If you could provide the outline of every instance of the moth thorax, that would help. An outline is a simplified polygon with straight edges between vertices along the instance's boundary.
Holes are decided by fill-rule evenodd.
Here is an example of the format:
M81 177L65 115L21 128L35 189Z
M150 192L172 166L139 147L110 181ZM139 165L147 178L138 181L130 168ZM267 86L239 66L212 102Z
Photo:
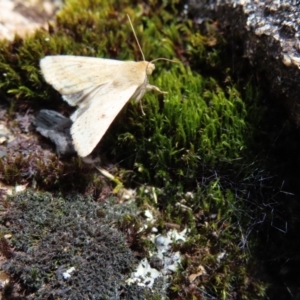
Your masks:
M151 75L154 69L155 69L155 65L153 63L149 62L147 66L146 73L147 75Z

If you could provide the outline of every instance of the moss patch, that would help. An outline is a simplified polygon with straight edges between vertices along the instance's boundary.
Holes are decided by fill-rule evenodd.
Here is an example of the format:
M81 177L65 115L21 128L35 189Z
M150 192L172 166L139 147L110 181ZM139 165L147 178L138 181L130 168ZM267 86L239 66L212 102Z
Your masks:
M40 59L46 55L65 54L86 55L129 60L141 57L125 14L130 14L147 60L160 57L170 58L179 57L183 64L173 64L162 62L157 63L158 69L151 80L163 90L169 91L168 96L162 97L149 93L145 96L143 103L146 116L142 116L139 106L131 104L121 114L100 143L102 157L106 153L110 160L123 161L123 168L138 170L134 173L134 179L142 182L147 181L165 185L174 179L188 185L201 176L203 168L226 168L235 166L230 161L243 158L248 145L248 137L251 136L252 128L247 119L248 113L240 92L227 79L228 85L211 78L206 78L191 70L188 64L207 69L208 65L217 71L219 62L216 53L211 47L212 36L216 44L222 44L215 31L210 31L206 37L201 35L190 21L178 18L174 20L174 15L178 14L176 1L170 5L155 2L133 8L127 2L123 3L122 13L112 13L121 9L113 2L81 1L68 1L63 9L58 15L55 25L50 26L49 32L41 30L25 40L18 38L11 44L4 42L0 45L0 87L5 94L15 97L10 99L12 108L10 115L14 117L14 111L26 108L58 108L70 110L58 94L42 79L38 65ZM4 171L10 168L14 161L5 161L0 168Z
M250 219L244 216L249 186L258 179L252 176L256 168L250 148L253 142L254 130L261 118L261 112L257 103L257 95L251 85L240 82L234 85L227 69L222 65L221 50L225 45L211 23L207 25L206 36L201 34L197 25L187 19L179 17L179 5L176 1L168 2L149 1L143 4L127 1L76 1L68 0L49 31L40 30L25 40L16 37L13 43L0 42L0 88L10 106L8 118L12 121L17 112L23 112L29 107L34 111L40 108L53 108L67 114L72 110L61 100L61 96L43 81L38 67L39 59L46 55L65 54L83 55L130 60L137 60L141 57L125 14L130 15L146 58L150 60L158 57L179 58L183 64L157 63L157 69L149 81L170 93L164 97L149 93L142 99L146 116L142 116L139 105L131 103L122 111L101 142L98 149L104 161L117 162L124 170L116 170L125 183L132 186L155 185L158 202L142 188L137 198L140 205L151 205L161 210L161 219L157 225L162 232L170 222L191 228L190 240L180 248L185 257L182 270L174 276L174 281L170 287L170 296L180 299L214 297L218 299L258 299L264 295L264 285L252 275L255 264L247 252L243 252L239 246ZM95 204L76 209L80 198L66 200L58 198L45 210L39 206L44 200L36 196L28 195L31 204L16 197L9 213L5 216L17 228L22 225L17 222L24 209L28 224L12 243L25 253L15 257L5 267L11 274L20 279L27 293L35 293L41 297L49 293L58 293L66 288L69 294L76 291L68 289L68 282L54 280L54 273L61 265L68 267L74 264L81 268L80 256L86 258L92 253L99 251L97 241L102 235L103 228L111 233L106 245L116 242L118 252L108 258L113 260L115 254L119 263L123 258L128 264L120 264L119 274L130 268L127 249L121 252L118 233L107 227L99 228L93 210L97 211ZM8 155L1 159L0 169L5 175L2 180L11 183L36 181L38 187L49 189L58 187L65 195L71 188L96 195L95 190L101 183L97 171L83 167L78 159L61 161L53 155L53 167L43 163L37 176L27 177L19 169L38 165L36 161L41 160L41 156L34 156L32 151L29 156L11 159ZM132 247L147 249L147 243L137 234L136 219L131 217L118 224L119 228L136 228L127 237ZM44 242L48 245L57 238L64 242L63 233L47 223L53 218L66 232L71 229L71 234L65 238L68 245L58 248L54 245L49 254L41 250ZM29 264L40 252L52 256L47 271L40 265ZM208 273L190 284L188 277L196 272L199 264L205 265ZM87 280L83 269L73 275L81 283ZM100 264L103 258L93 256L92 264ZM35 226L39 232L36 236L30 232ZM92 220L82 217L89 213L93 216ZM96 242L87 248L89 238ZM52 179L43 185L43 178ZM80 236L80 226L85 229ZM69 241L73 234L76 241ZM66 247L66 253L58 252ZM83 290L90 285L82 284ZM38 208L42 213L33 213ZM223 252L224 258L218 259Z

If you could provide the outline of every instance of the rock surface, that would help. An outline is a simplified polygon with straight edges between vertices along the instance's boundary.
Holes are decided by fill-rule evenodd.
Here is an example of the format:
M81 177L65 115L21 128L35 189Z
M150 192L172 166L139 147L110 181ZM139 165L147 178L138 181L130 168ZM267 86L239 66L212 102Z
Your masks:
M46 26L48 20L52 18L61 4L61 0L42 0L44 1L34 0L25 1L19 0L0 0L0 39L4 38L12 41L16 33L22 37L33 32L38 28L42 26Z
M300 86L300 34L299 30L300 26L300 1L296 0L287 1L261 0L214 0L204 1L190 0L188 10L201 24L204 20L212 19L217 20L220 27L228 30L228 38L237 38L243 41L244 48L243 50L244 56L248 58L252 65L263 75L260 79L265 81L263 85L268 86L271 93L277 97L281 98L287 108L292 119L298 127L300 124L300 102L299 98Z
M65 117L59 113L55 111L45 109L40 111L33 122L36 127L36 129L39 133L45 137L50 139L56 146L56 152L61 156L76 153L74 147L72 143L72 137L71 139L70 129L72 122L70 119Z

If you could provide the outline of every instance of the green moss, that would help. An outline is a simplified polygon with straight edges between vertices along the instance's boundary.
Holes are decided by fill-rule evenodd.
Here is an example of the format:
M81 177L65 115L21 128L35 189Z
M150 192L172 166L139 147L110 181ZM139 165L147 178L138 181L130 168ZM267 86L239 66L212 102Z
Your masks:
M172 178L187 183L193 181L199 174L199 166L222 167L237 159L241 159L247 146L246 137L250 130L250 126L246 121L246 107L237 90L233 87L228 87L228 91L224 92L218 84L212 79L205 79L198 74L194 73L188 68L181 66L173 66L171 70L162 70L156 84L166 90L170 91L169 95L157 101L157 95L147 95L143 103L146 116L141 115L138 105L126 112L130 129L134 134L129 135L126 126L120 124L118 130L119 134L118 139L119 144L122 148L122 156L128 157L125 162L130 166L135 165L138 169L138 174L142 176L144 181L154 179L149 177L149 170L156 170L151 175L155 177L157 183L166 185ZM119 157L118 147L114 154ZM123 132L121 126L125 128Z
M185 66L175 64L159 63L158 71L154 76L154 82L163 89L170 92L168 96L158 99L157 95L147 95L143 101L147 115L143 117L140 110L136 105L126 116L128 126L124 126L124 113L121 120L123 131L118 129L119 142L106 138L102 144L106 149L108 144L113 148L111 152L119 159L118 150L120 146L125 147L127 169L136 166L143 170L142 178L153 177L153 173L149 175L149 169L156 167L157 182L169 181L169 171L180 178L192 178L197 175L195 171L199 165L214 165L221 161L230 161L240 157L240 151L245 148L244 134L247 134L246 113L245 106L237 90L229 84L224 90L213 78L205 79ZM134 59L140 57L125 12L130 14L146 57L150 59L159 57L174 58L179 53L185 54L186 58L197 49L200 62L209 52L208 39L193 31L191 22L173 21L174 8L170 11L171 6L157 3L145 14L139 5L134 12L124 3L124 13L115 15L110 15L118 4L102 2L100 11L97 1L83 1L80 5L75 1L69 1L57 17L56 26L51 27L50 33L39 31L24 41L18 38L9 46L4 41L0 47L0 88L21 101L27 98L35 101L34 106L48 106L45 101L51 99L51 106L64 103L52 101L61 97L55 92L49 93L50 87L43 83L38 66L39 59L46 55L55 54L75 54L126 59ZM129 38L132 42L133 49L127 45Z
M130 15L146 58L151 59L159 57L174 58L179 52L184 61L188 58L191 46L202 49L202 60L205 55L205 46L206 38L199 39L199 33L197 33L197 39L193 39L192 23L190 21L174 20L173 15L176 11L176 2L169 4L164 4L157 2L142 6L127 2L122 3L122 13L114 13L120 10L119 3L98 1L68 1L57 17L55 24L51 25L48 32L41 30L24 40L18 37L11 43L0 41L0 88L10 103L10 110L9 117L14 119L14 112L24 110L30 105L31 109L46 108L59 109L62 105L65 110L72 110L61 99L60 95L44 82L39 69L39 60L46 55L65 54L86 55L129 60L134 59L142 59L140 54L125 13ZM174 122L178 125L178 120L186 118L188 110L181 114L180 95L173 94L172 98L168 96L169 105L165 107L162 113L166 114L166 120L173 129L163 128L165 122L162 118L162 114L157 114L157 95L145 98L144 103L150 107L146 117L142 119L140 109L136 107L128 126L124 126L125 132L117 131L123 147L124 139L130 140L137 129L133 126L144 127L149 126L150 132L137 132L138 144L143 139L142 148L136 147L129 144L126 151L135 151L129 155L133 158L138 150L142 156L137 160L130 159L125 161L124 167L132 169L136 165L141 165L144 158L150 156L150 164L145 166L143 177L148 173L150 178L154 176L149 171L153 164L153 160L159 159L162 166L167 162L197 161L198 153L190 149L200 144L193 140L199 137L195 132L203 128L205 124L196 124L197 120L190 120L191 124L183 124L181 128L175 129ZM172 89L175 83L181 82L180 89L190 89L189 95L198 87L194 86L202 79L196 79L190 88L187 84L193 75L188 68L174 64L160 63L160 67L154 78L159 86L168 90ZM117 152L120 147L120 142L115 139L109 138L109 133L114 133L113 127L101 144L113 154ZM18 170L18 162L4 159L1 169L7 174ZM177 131L175 138L170 144L166 139L166 134L172 134ZM195 134L187 134L182 131L188 129L190 125L198 127L189 129ZM148 145L144 143L150 138L154 134L150 148L146 151ZM183 166L179 165L174 173L182 173ZM158 170L159 177L164 177L166 170ZM152 143L161 143L161 149L155 149ZM4 177L7 183L12 183L7 178L15 178L9 175ZM170 112L173 108L177 109L169 116L166 108ZM172 149L171 157L164 153ZM192 101L196 102L196 95L194 95ZM180 148L174 146L178 141ZM126 122L123 114L122 123ZM115 160L120 158L115 154ZM183 159L177 157L184 155ZM157 126L156 132L152 131ZM17 181L20 176L15 176ZM182 56L185 52L186 58ZM174 150L177 156L173 154ZM133 5L134 9L129 6Z

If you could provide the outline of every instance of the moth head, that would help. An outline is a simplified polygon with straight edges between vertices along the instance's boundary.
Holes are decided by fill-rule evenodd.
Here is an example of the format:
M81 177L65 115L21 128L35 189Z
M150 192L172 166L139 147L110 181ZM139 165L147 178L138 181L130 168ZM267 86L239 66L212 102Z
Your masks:
M151 75L155 68L155 65L153 63L149 62L147 65L146 72L147 75Z
M149 62L147 62L148 66L147 64L146 73L147 75L151 75L154 69L155 69L155 65L152 63L159 60L162 60L172 62L178 63L178 61L168 59L164 58L158 58L153 60L152 60Z

